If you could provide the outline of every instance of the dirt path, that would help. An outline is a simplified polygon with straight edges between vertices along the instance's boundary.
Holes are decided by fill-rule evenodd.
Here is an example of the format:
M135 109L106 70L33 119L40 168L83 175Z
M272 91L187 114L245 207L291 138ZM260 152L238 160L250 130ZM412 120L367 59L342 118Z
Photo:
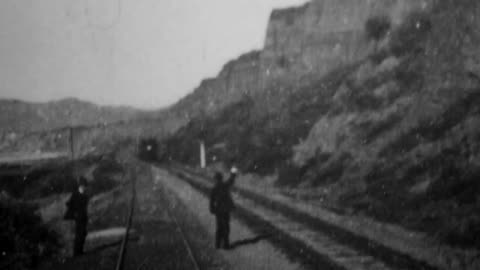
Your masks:
M217 251L228 263L231 269L253 270L258 269L276 269L280 270L295 269L303 269L300 265L292 262L273 246L268 242L241 223L237 219L233 218L231 226L231 240L235 248L227 251ZM209 245L213 247L214 223L214 217L209 213L207 198L196 191L190 186L179 179L160 169L152 168L156 186L162 186L169 191L170 197L178 198L176 202L182 202L188 209L194 213L196 218L210 237Z

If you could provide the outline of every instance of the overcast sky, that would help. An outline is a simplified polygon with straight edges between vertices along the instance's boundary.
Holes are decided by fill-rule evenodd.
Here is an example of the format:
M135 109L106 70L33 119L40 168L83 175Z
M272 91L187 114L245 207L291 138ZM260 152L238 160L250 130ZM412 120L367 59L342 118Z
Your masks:
M195 88L203 78L215 76L225 62L253 49L260 49L263 45L268 18L272 8L303 4L305 0L18 0L0 0L0 98L15 98L31 101L45 101L71 97L75 97L101 104L128 105L144 108L162 107L173 103Z

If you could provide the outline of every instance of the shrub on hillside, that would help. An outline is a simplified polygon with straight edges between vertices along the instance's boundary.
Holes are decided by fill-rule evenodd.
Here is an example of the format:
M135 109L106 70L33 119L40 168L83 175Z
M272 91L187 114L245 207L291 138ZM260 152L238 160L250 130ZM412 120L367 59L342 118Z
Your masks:
M290 162L286 162L279 166L278 177L276 184L280 186L294 187L298 185L302 180L303 170Z
M378 50L377 50L367 57L373 62L371 63L373 63L377 65L381 64L387 57L391 56L391 54L389 50L385 48L383 48Z
M392 33L392 37L390 43L390 48L393 54L397 57L401 57L410 52L418 52L423 50L423 41L426 40L428 32L430 32L432 25L431 21L430 14L426 12L415 12L406 18L405 22L401 25Z
M418 225L422 229L432 232L436 238L446 242L451 245L459 247L471 247L480 248L480 217L479 213L480 207L480 203L464 205L459 205L451 201L443 200L442 201L430 203L423 207L419 215L422 218Z
M378 16L376 16L369 19L367 21L365 25L365 29L366 33L368 39L376 41L379 41L383 39L391 28L391 25L390 18L386 16L382 15Z
M45 197L47 197L51 195L70 192L76 188L76 182L70 170L71 169L60 169L49 174L43 177L36 179L30 179L28 188L26 187L22 197L26 198L35 199Z

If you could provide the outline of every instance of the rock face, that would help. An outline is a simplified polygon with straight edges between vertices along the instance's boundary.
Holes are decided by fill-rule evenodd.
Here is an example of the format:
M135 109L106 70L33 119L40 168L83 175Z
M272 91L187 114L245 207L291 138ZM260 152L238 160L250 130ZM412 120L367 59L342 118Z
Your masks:
M357 61L371 53L372 45L365 37L364 31L367 20L376 16L387 16L391 21L393 25L399 25L407 15L413 11L419 11L427 9L431 6L433 0L388 0L384 1L366 0L314 0L302 7L273 11L269 22L264 49L261 55L261 68L263 87L269 87L281 84L294 84L308 75L313 76L321 76L332 70L343 65Z
M239 57L238 59L231 61L224 66L217 77L203 80L201 83L193 92L182 99L171 108L171 112L176 114L181 118L189 119L205 115L211 115L228 105L239 100L246 95L251 95L254 91L258 89L259 83L259 56L260 52L256 51L252 51Z
M267 106L273 106L264 93L269 92L275 95L281 92L290 90L307 78L323 76L328 72L347 64L363 59L372 52L373 44L365 38L364 30L366 21L370 18L381 15L389 17L394 25L400 24L408 13L415 11L421 11L429 8L433 0L314 0L302 6L272 11L269 21L263 50L251 52L241 56L225 65L217 77L204 80L192 93L173 106L173 111L178 112L180 116L188 119L201 115L210 115L230 104L239 100L245 95L262 95ZM273 97L273 103L278 101Z
M197 154L190 152L197 147L188 143L204 136L209 157L228 162L234 160L243 171L278 176L277 183L320 193L313 194L334 205L431 233L455 245L478 247L479 210L480 176L480 50L480 2L476 0L434 0L428 1L406 0L317 0L300 7L274 11L271 16L264 48L259 54L256 80L250 79L250 95L239 102L229 99L230 105L213 114L183 128L168 142L167 158L196 164ZM369 41L365 29L366 21L377 16L388 17L392 27L382 39ZM221 87L215 94L223 95Z

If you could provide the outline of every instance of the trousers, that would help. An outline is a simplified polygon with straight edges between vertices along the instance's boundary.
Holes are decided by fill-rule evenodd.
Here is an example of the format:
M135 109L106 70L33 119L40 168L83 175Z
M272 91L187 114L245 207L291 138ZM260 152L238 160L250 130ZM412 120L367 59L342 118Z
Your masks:
M230 230L230 214L228 213L224 213L220 214L216 214L216 235L215 244L216 248L229 248L230 246L229 238Z
M76 220L75 223L75 233L74 246L73 250L74 252L74 256L77 255L83 254L83 250L86 237L87 233L87 220Z

